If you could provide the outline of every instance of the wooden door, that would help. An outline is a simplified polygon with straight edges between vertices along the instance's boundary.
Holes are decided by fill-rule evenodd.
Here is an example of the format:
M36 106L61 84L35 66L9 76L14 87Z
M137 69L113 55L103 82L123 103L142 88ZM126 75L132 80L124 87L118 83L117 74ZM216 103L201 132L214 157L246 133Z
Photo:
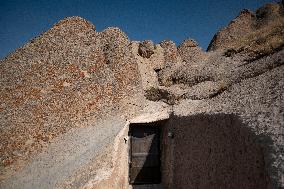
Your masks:
M130 126L130 134L129 132L130 140L130 154L129 161L130 159L129 166L129 180L131 184L157 184L161 182L160 163L160 128L154 124L134 124Z

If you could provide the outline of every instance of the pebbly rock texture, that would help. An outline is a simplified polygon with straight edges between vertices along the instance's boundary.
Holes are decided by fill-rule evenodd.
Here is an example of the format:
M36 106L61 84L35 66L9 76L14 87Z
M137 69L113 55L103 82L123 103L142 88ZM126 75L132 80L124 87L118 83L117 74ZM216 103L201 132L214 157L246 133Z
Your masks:
M268 22L273 22L276 20L281 19L281 16L282 18L284 13L284 9L283 5L284 3L282 0L282 2L277 4L273 3L271 3L267 4L260 8L256 11L256 17L258 22L257 23L257 27L262 27L268 24L270 23Z
M1 61L0 66L1 76L0 80L1 88L0 122L1 142L0 154L1 158L1 178L5 169L11 165L16 165L16 162L25 161L33 154L48 145L52 139L74 128L88 125L105 116L123 111L120 105L123 101L135 94L139 94L140 78L137 65L129 47L130 41L122 31L116 28L110 28L100 32L95 32L95 26L80 17L69 17L57 23L49 30L14 52Z
M139 55L143 57L144 58L150 58L151 55L155 53L154 52L155 47L153 42L149 40L146 40L139 44L139 48L138 51Z
M185 94L187 97L190 97L186 95L192 94L189 96L195 95L195 99L199 99L208 98L213 96L221 92L229 87L233 84L252 77L255 77L273 69L283 65L284 59L284 51L282 50L270 56L248 63L234 59L223 57L219 53L213 54L205 61L200 63L199 65L188 65L180 68L176 70L172 77L173 81L176 83L181 83L187 85L191 89L189 93ZM195 90L200 90L205 91L200 93ZM201 95L198 97L199 93Z
M155 47L151 47L151 56L148 57L150 58L146 58L140 55L139 51L140 51L142 47L140 42L133 41L131 44L131 49L136 61L137 62L139 71L141 76L143 89L146 90L153 87L155 88L158 87L159 83L157 75L158 75L161 70L165 68L165 63L164 52L161 46L159 45L155 45ZM152 42L146 41L141 44L147 43L148 44L152 44Z
M204 100L184 100L175 106L174 112L179 117L186 116L190 118L193 115L199 115L206 118L206 113L209 116L215 115L219 113L238 115L247 128L255 135L256 141L261 147L263 151L262 156L264 157L265 171L269 176L269 182L267 188L280 188L284 186L283 179L283 167L280 165L284 163L283 156L283 127L284 123L283 104L283 83L284 67L278 67L255 77L246 79L233 85L222 93L212 98ZM219 124L218 120L215 124ZM200 134L202 138L204 134ZM216 127L213 125L212 129Z
M284 28L283 15L281 11L283 11L283 4L279 3L275 4L269 4L257 10L257 15L266 10L262 22L258 15L252 27L257 27L256 23L262 26L255 31L242 26L244 21L249 19L254 14L246 10L226 27L216 34L217 37L224 38L219 42L212 40L218 47L218 44L222 45L215 51L203 53L199 47L193 47L197 45L190 40L179 46L179 54L186 64L170 69L166 77L168 82L174 84L183 84L189 86L177 94L183 98L188 98L198 100L213 97L221 93L233 84L245 79L257 76L270 70L283 65ZM269 18L269 22L264 21ZM236 36L231 38L227 36ZM171 85L170 88L176 88ZM272 11L267 11L271 9Z
M280 47L283 42L283 19L284 14L283 1L281 2L272 4L268 4L260 8L254 13L247 10L241 11L240 15L233 20L228 26L220 30L213 38L209 45L207 50L209 51L226 49L231 51L240 52L246 52L250 53L250 56L260 56L263 54L271 54L274 49L282 48Z
M183 61L187 64L192 64L196 63L205 58L206 54L198 45L198 43L192 39L186 39L188 40L184 40L180 46L178 46L178 52L181 57L182 61Z
M214 36L208 47L207 51L218 50L216 49L226 48L229 44L243 36L253 31L254 27L255 17L254 13L253 13L248 10L241 10L240 15L230 22L230 24L226 27L222 29L216 34Z
M160 85L165 86L169 86L173 84L171 79L170 78L171 73L172 75L172 70L174 70L179 67L182 63L180 55L178 54L178 50L175 43L173 41L165 40L160 43L160 45L163 49L164 51L165 67L161 70L159 71L158 76L159 81Z
M162 183L158 185L147 185L146 188L243 188L250 189L259 188L276 189L284 187L284 169L283 165L284 139L284 95L284 33L283 2L264 5L255 13L245 10L227 26L215 35L208 48L209 52L204 52L193 39L187 39L177 47L174 42L166 40L157 45L148 39L142 42L132 41L118 28L108 28L101 32L97 32L94 25L79 17L71 17L61 20L49 30L9 55L0 62L0 134L0 188L75 188L140 188L128 184L128 146L127 133L129 124L162 121L164 125L162 143L167 145L163 146L162 169ZM174 132L172 139L167 136L169 132Z

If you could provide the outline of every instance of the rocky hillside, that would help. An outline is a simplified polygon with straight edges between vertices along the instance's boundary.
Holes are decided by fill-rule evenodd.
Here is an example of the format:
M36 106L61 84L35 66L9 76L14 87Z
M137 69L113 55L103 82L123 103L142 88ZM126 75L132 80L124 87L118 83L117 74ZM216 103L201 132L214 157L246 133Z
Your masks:
M54 138L75 127L81 127L110 114L122 112L121 103L134 94L139 94L140 78L137 65L129 46L130 42L127 36L118 28L109 28L101 32L96 32L94 25L79 17L69 17L57 23L49 30L6 57L0 63L0 83L1 87L0 97L1 101L0 108L0 142L1 172L15 162L28 159L30 155L48 144Z
M254 13L248 10L241 11L240 15L230 22L228 26L220 30L213 38L208 47L208 51L211 51L221 49L226 49L226 55L230 56L235 53L240 53L249 54L251 59L256 59L262 56L268 55L279 49L283 47L284 34L283 30L284 24L284 13L283 0L282 3L268 4L260 8Z
M169 54L172 59L166 62L174 62L170 64L173 65L159 71L159 77L160 85L168 87L169 91L175 92L175 99L187 98L195 100L199 100L213 97L221 93L233 84L249 78L255 77L275 68L283 65L284 27L284 14L283 3L268 4L260 8L254 13L247 10L241 11L240 15L233 20L229 25L218 32L212 40L208 48L210 52L205 52L201 50L193 39L185 40L179 47L172 47Z
M270 179L267 183L273 188L284 187L283 148L284 76L284 11L283 2L268 4L260 8L255 12L244 10L226 27L217 32L210 44L207 52L203 51L194 39L186 39L178 47L174 42L167 40L155 45L151 40L131 41L119 28L108 28L101 32L97 32L94 25L79 17L71 17L61 20L50 29L0 61L0 183L0 188L27 188L43 184L47 188L54 188L58 178L45 179L45 173L29 172L29 166L41 151L51 146L49 158L39 158L41 164L51 171L46 174L59 176L58 170L64 171L66 177L70 176L67 184L63 182L56 184L78 188L89 181L79 172L76 179L72 178L73 171L67 167L62 168L56 160L57 156L68 157L75 161L81 158L66 152L55 153L56 140L65 134L88 127L88 130L67 139L86 147L103 146L104 142L97 139L101 136L107 138L115 133L105 132L104 127L110 130L118 130L124 125L124 121L146 112L157 113L168 108L177 116L188 116L196 114L213 114L218 113L239 115L254 134L270 140L269 144L263 139L265 156ZM31 175L22 187L22 182L27 172ZM73 168L80 170L85 166L74 164ZM33 186L34 176L42 178ZM86 168L85 172L87 178L90 171ZM101 121L109 122L105 125L100 125ZM70 186L75 179L77 185ZM84 141L80 141L81 136L86 137ZM82 149L80 156L86 154ZM86 159L96 158L90 155ZM88 131L97 132L94 135Z

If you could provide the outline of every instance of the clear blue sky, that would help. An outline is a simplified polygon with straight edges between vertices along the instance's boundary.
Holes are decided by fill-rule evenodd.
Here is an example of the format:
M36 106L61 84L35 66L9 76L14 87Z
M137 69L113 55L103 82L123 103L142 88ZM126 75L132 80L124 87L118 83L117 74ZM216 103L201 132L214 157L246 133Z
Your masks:
M262 5L269 2L277 2L274 0L178 0L121 0L116 1L106 0L0 0L0 58L5 57L8 53L13 51L41 33L49 29L55 23L67 16L80 16L92 22L96 26L97 31L101 31L107 27L116 26L120 28L128 35L131 40L139 40L150 39L157 43L165 39L171 39L178 45L185 39L190 37L198 41L202 48L206 49L214 34L222 27L228 24L230 20L237 16L241 9L247 8L253 10Z

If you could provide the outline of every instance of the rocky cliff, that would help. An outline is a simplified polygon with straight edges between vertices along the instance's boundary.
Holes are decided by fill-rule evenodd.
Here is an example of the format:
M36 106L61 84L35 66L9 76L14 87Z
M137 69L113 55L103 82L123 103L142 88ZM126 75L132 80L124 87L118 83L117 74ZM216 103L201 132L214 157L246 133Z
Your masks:
M207 52L203 51L193 39L187 39L177 47L173 41L163 41L158 45L147 39L143 42L131 41L119 28L109 28L101 32L97 32L94 25L79 17L70 17L60 21L49 30L9 55L0 62L0 100L0 165L0 186L4 188L29 188L33 187L54 188L91 188L108 175L119 178L108 173L97 171L99 167L108 167L107 161L113 161L108 155L112 153L111 146L115 135L128 120L145 113L154 115L165 110L177 117L187 117L198 123L195 118L207 120L206 114L213 117L217 114L238 116L242 125L256 136L262 155L256 159L264 159L266 180L261 182L264 188L284 188L284 161L283 157L284 147L284 110L284 49L284 13L283 2L264 5L255 12L244 10L226 27L217 32L210 44ZM233 188L244 187L251 188L258 186L257 181L241 181L250 184L238 185L238 180ZM109 186L119 188L112 179ZM239 140L238 135L228 131ZM94 148L102 146L94 153ZM255 143L249 140L248 146ZM193 185L187 188L201 187ZM33 169L40 166L42 170ZM198 178L205 176L197 174ZM180 123L186 127L187 123ZM92 162L88 168L88 161ZM239 157L250 158L244 155Z
M48 145L52 139L76 127L81 127L116 112L118 114L124 112L121 102L140 93L140 80L141 80L136 62L129 46L130 42L126 35L117 28L109 28L101 32L96 32L94 25L79 17L69 17L57 23L49 30L31 41L2 60L0 69L1 75L0 83L1 87L0 123L1 139L1 170L20 160L24 161L28 159L30 155Z

